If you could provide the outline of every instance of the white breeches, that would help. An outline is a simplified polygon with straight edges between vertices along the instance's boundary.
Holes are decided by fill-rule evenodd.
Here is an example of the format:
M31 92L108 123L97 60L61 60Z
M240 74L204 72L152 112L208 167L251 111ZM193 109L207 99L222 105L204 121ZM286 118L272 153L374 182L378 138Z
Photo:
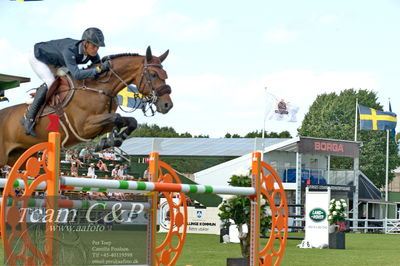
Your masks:
M44 63L39 60L34 56L34 53L33 50L29 57L29 62L32 68L37 75L42 81L46 83L48 88L50 88L51 84L53 83L55 79L54 75L51 71L49 67Z

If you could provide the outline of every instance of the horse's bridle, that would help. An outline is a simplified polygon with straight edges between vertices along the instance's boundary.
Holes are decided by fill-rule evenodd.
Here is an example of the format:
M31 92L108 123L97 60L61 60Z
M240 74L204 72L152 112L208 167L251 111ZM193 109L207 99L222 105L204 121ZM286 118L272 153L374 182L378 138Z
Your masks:
M143 65L143 69L141 75L140 80L137 87L139 91L142 85L143 81L146 82L144 86L148 86L150 90L150 94L146 96L143 96L143 101L148 104L147 110L144 104L142 110L145 116L155 116L155 111L153 107L157 101L160 96L171 93L171 89L169 85L165 84L159 87L154 88L150 74L149 69L154 67L155 72L158 73L157 68L162 70L163 66L160 64L151 63L151 64L147 62L146 58ZM110 72L114 75L127 87L129 86L112 68L111 59L105 59L110 61ZM150 109L151 115L147 115L148 110Z

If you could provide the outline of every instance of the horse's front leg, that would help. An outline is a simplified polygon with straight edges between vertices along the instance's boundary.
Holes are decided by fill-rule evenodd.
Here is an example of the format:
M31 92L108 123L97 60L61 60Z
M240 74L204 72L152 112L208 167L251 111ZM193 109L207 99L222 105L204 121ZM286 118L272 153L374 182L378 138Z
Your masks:
M123 141L137 128L137 121L135 118L131 117L123 117L119 116L119 117L115 123L115 126L113 130L114 146L119 147L121 146ZM123 128L126 127L123 131L120 130Z
M131 117L121 117L121 115L114 113L109 114L105 114L93 116L88 119L84 126L85 132L96 130L98 133L99 128L110 130L110 128L113 128L112 133L110 137L101 139L99 143L96 145L95 150L100 151L115 146L119 147L122 143L131 133L131 132L137 128L137 122L135 118ZM121 132L119 131L126 126L126 129Z

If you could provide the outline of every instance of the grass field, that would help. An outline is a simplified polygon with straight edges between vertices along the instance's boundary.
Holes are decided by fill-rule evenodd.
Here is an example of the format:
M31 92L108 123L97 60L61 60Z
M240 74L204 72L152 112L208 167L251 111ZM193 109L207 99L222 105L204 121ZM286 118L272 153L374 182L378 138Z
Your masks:
M300 249L295 246L301 242L300 240L288 240L286 250L281 265L336 265L400 265L400 235L366 234L346 234L346 250L314 249ZM241 257L239 244L223 244L219 243L219 236L191 234L187 236L187 240L181 257L177 265L183 265L204 266L202 265L222 266L226 266L226 258ZM264 244L267 240L263 238Z
M300 243L300 240L288 240L284 257L281 265L336 265L400 265L400 235L366 234L346 234L346 250L312 249L300 249L295 246ZM219 243L219 236L210 235L190 234L187 237L183 252L177 265L210 266L226 266L226 257L235 258L241 256L239 244L225 244ZM159 242L164 239L165 234L157 234ZM1 248L0 253L1 257L0 262L3 266L3 251ZM268 240L262 239L263 245Z

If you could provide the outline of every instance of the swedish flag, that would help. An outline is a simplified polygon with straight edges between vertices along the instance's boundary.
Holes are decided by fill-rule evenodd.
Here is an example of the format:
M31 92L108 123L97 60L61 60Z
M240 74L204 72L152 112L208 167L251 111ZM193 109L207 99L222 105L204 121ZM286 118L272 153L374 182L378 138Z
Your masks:
M143 100L144 96L138 90L135 85L129 85L129 86L120 91L117 96L118 98L119 105L120 105L131 108L141 108L145 106L145 102Z
M391 112L385 112L381 111L361 105L359 105L360 123L360 129L363 130L388 130L393 129L396 127L397 121L397 116L395 113Z
M9 101L7 97L5 97L4 92L4 90L0 90L0 102L7 101Z

